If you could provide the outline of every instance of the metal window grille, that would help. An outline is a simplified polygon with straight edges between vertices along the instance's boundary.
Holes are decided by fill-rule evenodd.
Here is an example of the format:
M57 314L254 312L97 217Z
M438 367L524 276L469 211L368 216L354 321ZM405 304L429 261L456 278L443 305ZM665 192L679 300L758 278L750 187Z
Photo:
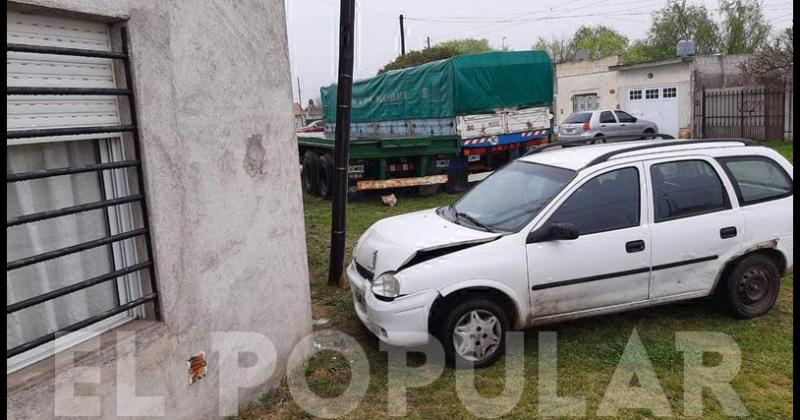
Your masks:
M62 136L113 133L130 133L135 159L94 164L78 167L52 168L28 172L7 174L7 184L45 178L95 172L102 176L103 171L124 168L135 168L139 193L127 196L18 216L7 220L6 228L49 219L136 202L140 203L143 227L55 250L7 262L7 272L135 237L143 237L146 250L146 260L99 276L88 279L7 305L7 315L101 283L108 282L141 270L148 270L150 286L150 293L7 350L7 359L54 340L61 335L79 330L152 301L156 319L160 318L155 278L153 256L146 199L144 191L138 127L133 91L133 85L126 27L121 29L122 52L113 52L18 44L7 44L7 52L18 52L83 57L109 58L120 61L123 65L126 88L117 89L40 87L7 87L7 95L106 95L127 97L129 106L129 124L110 126L7 130L7 145L13 145L15 140L38 137Z

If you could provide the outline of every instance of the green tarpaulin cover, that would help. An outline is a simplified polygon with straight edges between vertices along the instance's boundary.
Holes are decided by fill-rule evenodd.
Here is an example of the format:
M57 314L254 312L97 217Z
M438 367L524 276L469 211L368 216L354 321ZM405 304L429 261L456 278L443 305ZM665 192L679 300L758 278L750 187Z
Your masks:
M495 108L545 106L553 101L553 67L549 57L545 51L503 51L464 55L424 64L416 67L390 71L374 77L354 82L351 119L353 123L392 120L440 118L461 115L489 113ZM321 88L321 97L325 122L334 123L336 118L336 84Z

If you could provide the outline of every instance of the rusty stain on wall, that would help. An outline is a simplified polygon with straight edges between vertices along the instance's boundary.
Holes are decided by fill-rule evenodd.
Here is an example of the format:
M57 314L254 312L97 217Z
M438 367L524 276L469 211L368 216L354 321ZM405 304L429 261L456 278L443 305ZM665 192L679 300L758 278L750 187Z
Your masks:
M201 379L206 375L207 371L207 364L205 354L205 352L201 351L188 359L187 364L189 376L189 384L193 384Z
M263 173L265 158L265 149L262 144L262 136L259 134L252 134L247 140L244 162L244 168L248 175L254 177Z

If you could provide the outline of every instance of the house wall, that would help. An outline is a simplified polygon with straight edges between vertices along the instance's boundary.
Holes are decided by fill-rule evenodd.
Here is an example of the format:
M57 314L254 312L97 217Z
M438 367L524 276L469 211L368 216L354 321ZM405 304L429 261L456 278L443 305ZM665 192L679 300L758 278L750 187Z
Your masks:
M556 64L557 88L555 118L559 125L572 111L572 97L577 94L594 93L598 95L600 108L616 108L618 103L616 93L617 86L616 71L609 70L609 66L617 65L619 61L617 56L600 59L561 63Z
M626 107L629 89L677 86L678 111L677 109L678 126L679 132L690 132L693 113L693 104L692 69L690 63L684 62L665 64L654 66L645 66L633 68L620 69L617 74L617 101L624 110Z
M118 416L118 381L135 382L136 395L164 397L163 401L150 401L157 411L162 405L165 418L216 418L233 401L246 404L278 384L287 367L285 361L297 342L312 330L303 214L292 108L284 3L280 0L239 0L231 3L208 0L31 0L20 3L8 3L7 7L51 13L78 12L103 21L127 19L144 164L162 321L137 321L120 329L137 333L134 345L115 347L110 333L104 334L102 349L83 356L80 365L99 368L99 378L86 377L71 364L51 358L7 376L7 418L54 418L56 392L63 383L82 377L75 394L93 397L76 403L76 409L90 409L98 401L102 417ZM276 347L277 367L271 376L267 370L252 385L235 392L237 378L220 369L220 355L236 344L233 340L215 349L211 333L236 331L260 333ZM208 357L207 377L189 385L186 359L202 350ZM133 356L135 375L119 376L120 362Z

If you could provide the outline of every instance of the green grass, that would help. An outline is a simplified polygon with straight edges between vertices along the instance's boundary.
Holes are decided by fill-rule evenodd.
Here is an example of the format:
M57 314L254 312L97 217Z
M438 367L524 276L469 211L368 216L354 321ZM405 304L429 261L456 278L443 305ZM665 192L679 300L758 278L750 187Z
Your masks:
M779 152L791 162L793 163L793 142L777 141L761 142L761 144L765 146L773 148Z
M633 328L638 330L674 415L683 416L683 357L675 348L675 333L683 331L713 331L728 334L739 344L743 365L731 384L751 415L756 418L791 418L793 411L793 277L783 279L780 298L772 311L765 316L750 320L739 320L729 317L709 301L696 301L570 322L525 331L525 392L516 407L506 418L524 418L536 416L537 410L538 331L556 331L558 336L559 395L578 395L586 398L588 416L594 416ZM347 418L362 419L387 417L387 353L379 351L378 340L361 325L352 308L351 296L347 287L327 287L327 261L330 236L330 202L306 196L304 201L313 316L329 318L329 327L352 335L363 347L370 363L370 382L367 396ZM376 195L348 205L347 256L359 235L375 221L390 216L446 204L454 200L454 196L443 193L428 197L398 196L398 206L392 208L382 205ZM460 403L455 391L453 371L447 369L441 377L429 386L410 389L407 394L408 416L421 419L474 417ZM342 356L326 350L311 359L303 366L310 387L319 395L327 397L338 395L349 385L350 371ZM278 418L311 418L292 400L285 382L281 387L240 412L241 419ZM504 364L502 358L498 363L479 372L476 379L483 395L496 395L504 387ZM704 399L704 415L713 418L726 418L716 399L707 392ZM650 418L648 411L622 411L619 418ZM791 159L791 148L780 144L777 148Z

